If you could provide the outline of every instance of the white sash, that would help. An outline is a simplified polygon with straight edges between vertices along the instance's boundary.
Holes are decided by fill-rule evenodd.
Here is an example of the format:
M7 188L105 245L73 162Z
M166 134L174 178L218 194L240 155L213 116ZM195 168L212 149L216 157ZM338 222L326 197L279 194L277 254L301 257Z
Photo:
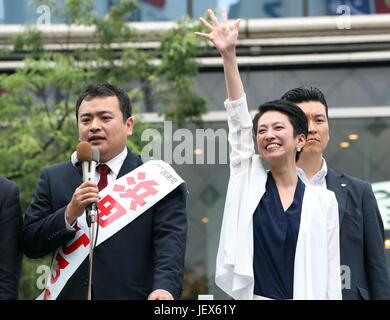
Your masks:
M100 213L99 218L99 232L96 247L127 225L163 198L177 187L184 182L181 177L177 174L169 164L160 160L150 160L126 175L110 184L99 193L101 199L98 204ZM85 213L77 219L77 231L74 239L58 249L55 253L45 291L36 300L55 300L69 279L89 254L89 229L86 223Z

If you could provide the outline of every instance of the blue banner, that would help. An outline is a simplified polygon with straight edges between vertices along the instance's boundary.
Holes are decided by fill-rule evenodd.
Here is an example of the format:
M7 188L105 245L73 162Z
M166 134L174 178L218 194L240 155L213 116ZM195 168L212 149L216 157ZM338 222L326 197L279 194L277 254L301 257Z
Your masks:
M268 18L291 17L297 17L302 16L303 12L303 4L302 0L242 0L233 2L233 0L221 0L218 2L221 6L225 3L229 3L231 4L228 9L229 18L233 19L238 18Z
M350 14L354 15L359 14L368 14L371 12L370 7L369 0L328 0L327 3L327 14L330 15L334 15L345 14L346 12L345 7L347 7Z

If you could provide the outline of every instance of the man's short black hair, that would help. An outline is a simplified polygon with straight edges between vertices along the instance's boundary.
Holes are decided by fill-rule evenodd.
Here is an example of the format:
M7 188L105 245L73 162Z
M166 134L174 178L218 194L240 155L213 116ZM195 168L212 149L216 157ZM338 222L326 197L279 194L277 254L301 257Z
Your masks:
M283 95L281 99L286 100L292 102L296 104L298 103L314 101L319 102L324 105L326 113L326 117L329 118L328 115L328 106L324 95L321 90L315 87L306 88L304 87L301 87L290 90Z
M132 116L132 107L130 99L126 91L119 87L108 83L98 83L96 84L87 85L84 89L80 94L77 100L76 105L76 120L78 120L78 112L81 104L83 100L90 100L96 97L101 97L116 96L119 102L119 106L123 116L123 121L126 122L128 118Z
M277 111L282 113L288 116L289 120L292 125L294 129L294 137L303 134L307 139L308 133L308 123L307 118L304 112L298 106L291 102L284 100L276 100L274 101L267 102L259 106L258 111L253 120L253 132L256 138L258 127L258 122L261 116L268 111ZM298 161L301 152L297 152L296 161Z

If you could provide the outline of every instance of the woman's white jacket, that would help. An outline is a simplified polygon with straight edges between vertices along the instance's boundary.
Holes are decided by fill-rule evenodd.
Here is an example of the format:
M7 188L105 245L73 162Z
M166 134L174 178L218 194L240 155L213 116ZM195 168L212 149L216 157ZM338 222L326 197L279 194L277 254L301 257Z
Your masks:
M229 141L231 147L230 160L230 176L225 205L216 265L216 284L234 299L240 299L249 300L253 299L254 282L253 263L253 222L252 217L265 191L267 175L262 163L260 156L255 154L252 132L252 120L247 107L246 96L233 102L224 101L228 113ZM342 299L341 291L338 207L334 193L323 188L306 185L303 201L300 225L295 256L294 271L293 298L301 300L306 299L335 300Z

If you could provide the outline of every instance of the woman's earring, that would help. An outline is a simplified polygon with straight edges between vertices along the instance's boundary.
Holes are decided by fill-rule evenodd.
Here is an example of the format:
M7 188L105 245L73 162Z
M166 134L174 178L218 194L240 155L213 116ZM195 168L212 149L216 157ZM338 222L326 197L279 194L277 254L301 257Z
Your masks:
M302 150L303 149L299 148L298 147L297 152L301 152Z

